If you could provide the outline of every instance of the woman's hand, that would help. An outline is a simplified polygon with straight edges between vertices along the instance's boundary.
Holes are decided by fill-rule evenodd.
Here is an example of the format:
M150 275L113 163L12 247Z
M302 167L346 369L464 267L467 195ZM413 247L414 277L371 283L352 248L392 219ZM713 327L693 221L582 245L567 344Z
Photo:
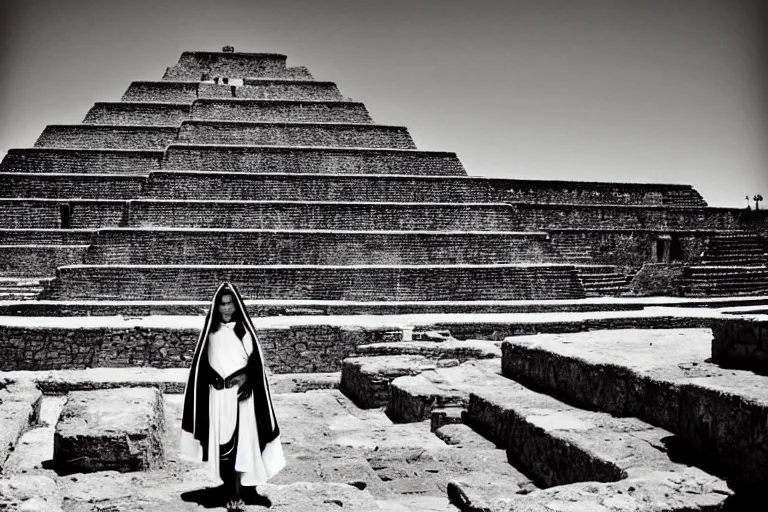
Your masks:
M247 376L243 374L238 376L236 381L235 381L238 386L238 401L242 401L248 399L252 394L253 390L250 381Z

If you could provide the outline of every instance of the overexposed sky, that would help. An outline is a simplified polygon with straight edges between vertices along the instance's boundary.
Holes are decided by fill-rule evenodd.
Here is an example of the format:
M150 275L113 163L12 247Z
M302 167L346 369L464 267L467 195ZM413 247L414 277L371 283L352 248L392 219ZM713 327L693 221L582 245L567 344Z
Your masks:
M694 185L712 206L745 206L744 195L759 192L768 197L768 111L766 71L768 59L766 0L478 0L474 1L266 0L0 0L0 158L9 148L30 147L47 124L79 123L95 101L118 101L131 81L159 79L184 50L217 50L229 43L238 51L284 53L290 65L306 65L317 79L335 81L344 95L365 103L377 123L407 126L420 149L455 151L470 175L517 178L682 183Z

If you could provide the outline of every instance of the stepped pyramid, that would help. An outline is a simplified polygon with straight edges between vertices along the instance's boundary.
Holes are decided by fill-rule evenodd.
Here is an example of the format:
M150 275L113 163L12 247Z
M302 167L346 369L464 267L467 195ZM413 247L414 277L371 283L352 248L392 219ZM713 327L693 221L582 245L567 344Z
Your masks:
M118 103L96 103L80 124L47 126L32 148L10 150L0 165L4 184L0 212L0 274L6 298L57 301L206 301L221 280L234 281L249 299L335 303L407 303L462 302L470 312L479 302L579 298L627 293L633 274L645 264L674 259L695 264L702 246L715 236L746 235L739 210L709 207L695 189L686 185L600 183L497 179L469 176L454 152L418 150L406 127L375 124L364 104L345 98L334 83L314 80L307 68L286 66L286 55L224 52L185 52L158 82L133 82ZM755 239L746 266L728 258L726 267L751 276L736 283L704 258L698 267L685 267L681 289L692 295L751 294L768 290L762 239ZM706 285L721 278L729 281L721 287Z

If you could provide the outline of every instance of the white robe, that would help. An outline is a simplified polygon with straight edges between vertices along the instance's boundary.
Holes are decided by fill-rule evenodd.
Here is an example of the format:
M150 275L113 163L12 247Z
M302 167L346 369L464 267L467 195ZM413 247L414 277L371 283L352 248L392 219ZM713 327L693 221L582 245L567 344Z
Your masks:
M241 485L252 486L264 483L275 474L269 472L265 466L260 447L252 394L248 399L238 402L238 386L218 390L209 384L209 415L208 462L211 473L214 478L221 481L219 473L220 446L231 439L235 428L238 406L240 419L235 462L235 470L241 473ZM222 377L226 378L246 365L253 348L252 338L247 331L241 342L233 330L236 322L222 323L218 331L210 333L207 346L207 355L210 366ZM270 460L284 459L279 438L268 446Z

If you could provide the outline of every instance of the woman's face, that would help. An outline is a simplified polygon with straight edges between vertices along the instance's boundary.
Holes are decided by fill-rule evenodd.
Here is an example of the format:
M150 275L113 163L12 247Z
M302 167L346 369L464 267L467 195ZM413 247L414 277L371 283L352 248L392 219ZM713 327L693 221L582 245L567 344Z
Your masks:
M220 300L218 306L218 311L220 314L223 322L230 322L235 310L234 300L232 294L225 294L220 297Z

